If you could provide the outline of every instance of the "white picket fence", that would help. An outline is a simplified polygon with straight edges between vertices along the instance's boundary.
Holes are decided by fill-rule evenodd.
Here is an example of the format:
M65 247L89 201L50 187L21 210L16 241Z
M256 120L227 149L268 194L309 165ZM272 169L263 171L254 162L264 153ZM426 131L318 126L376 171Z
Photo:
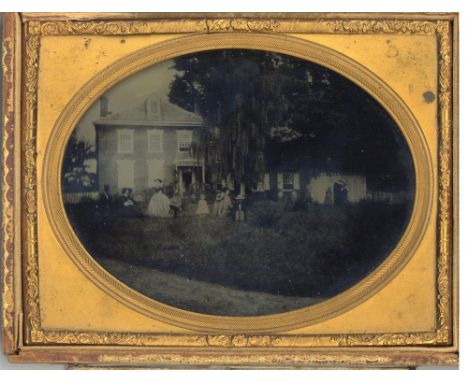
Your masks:
M99 192L95 191L93 192L71 192L63 193L63 200L65 204L77 204L82 200L85 198L88 199L97 200L99 197Z
M396 192L374 191L367 191L367 194L366 199L371 201L380 202L385 202L391 204L402 204L406 202L407 200L407 193L405 192Z

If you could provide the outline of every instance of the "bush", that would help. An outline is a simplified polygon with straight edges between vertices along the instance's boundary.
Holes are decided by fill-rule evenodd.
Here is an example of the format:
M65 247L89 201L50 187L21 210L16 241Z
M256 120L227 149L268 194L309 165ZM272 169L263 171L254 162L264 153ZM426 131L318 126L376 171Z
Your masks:
M273 201L263 200L255 203L249 208L248 213L248 219L254 224L261 227L270 228L274 227L278 222L281 218L285 210L285 205L281 202L277 202Z

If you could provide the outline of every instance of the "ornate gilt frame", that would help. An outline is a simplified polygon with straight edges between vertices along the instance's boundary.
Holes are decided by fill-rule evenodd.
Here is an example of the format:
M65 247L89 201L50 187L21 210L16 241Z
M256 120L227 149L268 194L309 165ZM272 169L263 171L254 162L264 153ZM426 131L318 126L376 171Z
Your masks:
M376 366L454 365L458 362L457 281L457 160L457 14L345 14L278 14L212 15L190 14L182 15L128 14L116 15L94 14L7 14L5 20L2 63L4 68L3 213L3 348L13 362L58 362L67 363L169 366L258 367ZM437 301L435 330L426 332L356 333L289 335L269 329L265 332L234 329L215 332L204 329L199 333L187 334L44 330L41 324L39 283L37 215L37 192L36 137L38 78L40 63L39 51L42 37L58 35L120 36L170 33L174 34L214 36L229 33L275 36L285 34L393 35L430 35L436 39L438 50L438 150L437 167L438 200L437 207L437 266L436 285ZM84 350L83 345L94 345Z

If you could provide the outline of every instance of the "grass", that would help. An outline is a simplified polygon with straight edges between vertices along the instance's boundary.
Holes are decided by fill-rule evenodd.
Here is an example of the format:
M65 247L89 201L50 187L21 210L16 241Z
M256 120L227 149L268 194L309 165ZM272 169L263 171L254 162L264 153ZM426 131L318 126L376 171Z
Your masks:
M363 203L340 206L312 205L299 210L293 206L278 202L255 202L247 211L247 221L236 222L229 218L187 216L174 219L110 217L102 212L90 201L77 206L69 206L69 217L84 245L98 261L113 260L132 265L169 273L195 280L212 283L243 290L268 293L276 295L321 298L330 297L351 286L373 270L388 254L395 245L404 230L408 208L402 204L394 206L377 203ZM108 269L113 274L136 289L126 272ZM144 294L152 295L140 282L137 290Z

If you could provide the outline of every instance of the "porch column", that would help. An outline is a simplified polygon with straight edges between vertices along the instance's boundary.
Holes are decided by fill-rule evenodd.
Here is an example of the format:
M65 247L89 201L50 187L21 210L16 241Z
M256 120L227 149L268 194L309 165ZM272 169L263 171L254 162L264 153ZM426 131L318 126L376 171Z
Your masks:
M239 197L242 197L240 198L245 199L245 194L246 196L245 189L245 183L242 182L240 185L240 192Z
M176 166L177 174L178 174L179 190L180 195L184 195L183 194L185 191L183 181L182 172Z
M192 168L191 173L191 184L194 185L196 184L196 181L195 168Z

